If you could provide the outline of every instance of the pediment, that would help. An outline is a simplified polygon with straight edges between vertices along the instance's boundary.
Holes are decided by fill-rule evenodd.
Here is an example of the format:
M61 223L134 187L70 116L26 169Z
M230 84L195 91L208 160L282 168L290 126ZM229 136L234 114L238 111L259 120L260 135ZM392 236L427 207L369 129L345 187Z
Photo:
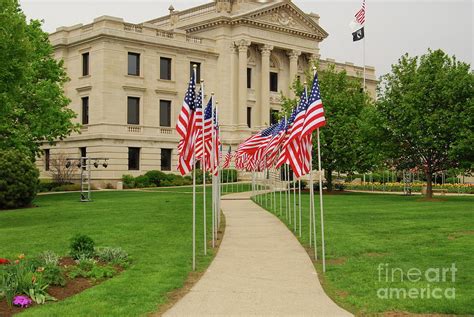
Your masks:
M321 41L327 37L328 33L313 20L310 16L306 14L290 1L284 1L265 6L246 12L242 12L236 15L219 16L211 19L202 21L182 27L188 33L198 32L205 29L208 30L223 24L230 25L249 24L261 28L274 30L294 35Z
M241 15L239 19L246 19L256 23L268 24L274 27L285 28L302 32L316 34L319 38L324 38L328 36L327 32L322 29L316 22L303 12L291 2L287 2L282 4L281 3L268 7Z

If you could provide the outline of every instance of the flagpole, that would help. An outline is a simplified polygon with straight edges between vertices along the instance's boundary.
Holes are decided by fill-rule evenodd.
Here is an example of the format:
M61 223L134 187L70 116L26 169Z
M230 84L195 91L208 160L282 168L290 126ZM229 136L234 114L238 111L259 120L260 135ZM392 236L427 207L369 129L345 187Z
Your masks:
M325 254L325 250L324 227L324 221L323 200L322 175L321 158L320 135L319 128L317 128L317 143L318 165L319 183L320 205L321 227L321 242L322 256L323 268L323 272L326 272ZM313 66L313 73L315 76L316 72L316 68L317 67ZM365 67L365 62L364 64L364 69ZM316 246L316 241L315 243L315 248ZM316 247L315 249L315 254L316 252ZM365 81L365 77L364 75L364 79Z
M317 130L318 157L318 161L319 179L320 202L321 218L321 236L322 254L323 268L323 272L326 272L325 253L325 248L324 227L324 217L323 204L322 183L321 159L320 142L320 138L319 127Z
M193 247L193 271L197 270L196 269L196 166L195 151L193 151L193 237L192 241ZM197 66L195 63L193 66L193 73L195 79L197 75Z
M218 103L216 100L216 107L215 105L216 115L216 137L215 135L216 140L215 141L217 147L218 145L217 152L217 157L215 161L216 161L217 175L218 185L219 183L220 166L219 161L221 149L217 143L218 143L219 134L218 115ZM220 189L220 184L217 189L218 193L217 207L216 214L217 224L220 224L220 208L221 204ZM217 226L216 228L216 236L217 234Z
M302 215L301 198L301 179L299 179L299 185L298 183L299 191L298 189L299 193L299 236L301 239L301 233Z
M212 183L211 190L212 196L211 194L212 210L211 214L212 218L212 247L215 248L215 186L214 177L212 173L212 179L211 177ZM214 98L214 94L215 93L211 92L211 103L212 101L211 108L212 113L211 120L211 144L212 142L211 151L211 160L213 160L214 152L213 148L214 146L213 138L214 128ZM204 138L203 140L203 152L204 150ZM205 172L204 174L204 180L205 178Z
M201 157L203 177L203 223L204 229L203 233L204 239L204 255L207 255L207 239L206 234L207 236L206 213L206 173L205 152L205 148L204 144L205 140L204 135L204 130L205 126L204 119L204 106L205 108L204 101L204 81L202 78L200 82L201 84L201 104L203 108L202 115L202 157Z

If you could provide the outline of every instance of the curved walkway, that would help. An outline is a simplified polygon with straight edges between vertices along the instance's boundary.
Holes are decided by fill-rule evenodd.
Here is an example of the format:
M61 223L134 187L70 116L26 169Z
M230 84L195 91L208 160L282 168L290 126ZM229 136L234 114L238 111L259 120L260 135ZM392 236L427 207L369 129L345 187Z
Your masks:
M312 263L306 252L293 235L278 219L249 200L250 193L239 193L224 196L222 200L222 209L226 217L226 231L219 252L207 271L196 285L186 295L164 314L164 316L315 316L334 317L352 316L333 302L323 291Z

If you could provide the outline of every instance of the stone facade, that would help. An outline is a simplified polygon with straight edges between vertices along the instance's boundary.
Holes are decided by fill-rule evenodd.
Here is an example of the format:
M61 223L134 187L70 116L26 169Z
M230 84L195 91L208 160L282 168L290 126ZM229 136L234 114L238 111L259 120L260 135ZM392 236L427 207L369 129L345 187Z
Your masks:
M139 24L129 24L119 18L104 16L97 18L90 24L59 28L49 36L57 58L63 59L70 79L64 89L71 101L70 107L78 114L78 123L83 119L83 98L88 97L88 123L83 125L80 134L75 134L53 146L45 145L51 157L60 154L70 157L79 157L81 148L85 148L89 157L109 157L109 168L93 170L92 177L99 186L119 180L123 174L139 175L149 170L161 169L161 149L172 149L171 171L176 172L178 136L174 128L189 79L191 64L200 63L200 76L204 81L206 97L212 92L216 95L223 144L235 146L252 133L269 124L271 110L280 110L280 93L290 94L289 86L296 76L302 76L314 59L324 66L333 62L338 69L345 69L351 76L362 77L362 67L349 63L338 63L333 60L320 60L319 45L328 35L319 24L319 15L304 13L289 0L260 2L247 0L217 0L210 3L179 12L170 7L169 15ZM127 124L128 97L139 98L138 124ZM160 100L171 102L170 126L160 126ZM139 148L139 170L129 170L129 147ZM367 89L374 97L376 84L374 67L366 67ZM139 75L128 75L129 53L139 55ZM160 79L160 58L167 58L171 64L170 79ZM270 91L270 72L277 74L277 91ZM51 176L46 170L44 157L37 161L43 177ZM88 56L88 73L83 75L84 53Z

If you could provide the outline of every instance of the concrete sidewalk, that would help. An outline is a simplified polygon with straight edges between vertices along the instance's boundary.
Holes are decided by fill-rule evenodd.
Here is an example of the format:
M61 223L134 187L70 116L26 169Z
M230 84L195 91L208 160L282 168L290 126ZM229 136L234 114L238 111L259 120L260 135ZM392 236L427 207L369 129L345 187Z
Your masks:
M219 252L207 271L191 291L166 312L163 316L322 316L327 317L352 316L333 302L323 291L312 263L306 252L293 235L278 219L249 200L250 193L236 193L223 197L222 209L226 217L226 231Z

